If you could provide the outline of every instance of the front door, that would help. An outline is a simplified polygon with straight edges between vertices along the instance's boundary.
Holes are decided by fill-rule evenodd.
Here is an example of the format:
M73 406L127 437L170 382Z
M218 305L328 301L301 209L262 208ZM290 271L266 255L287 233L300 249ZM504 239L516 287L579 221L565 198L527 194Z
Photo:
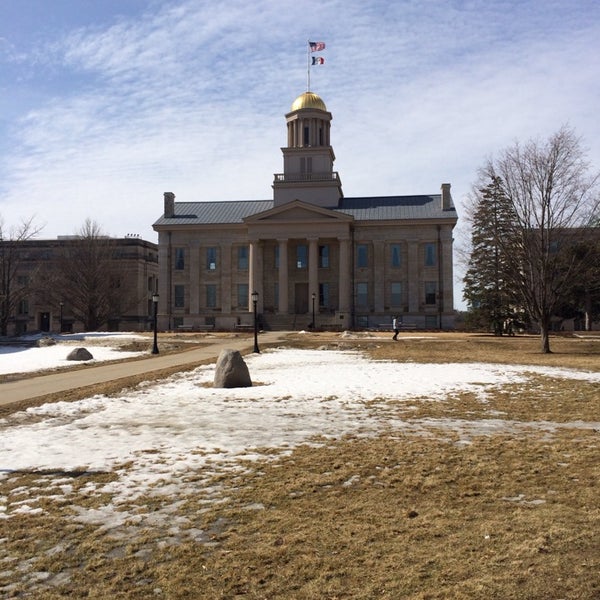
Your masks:
M49 332L50 330L50 313L48 312L41 312L40 315L39 325L39 329L44 332Z
M308 283L295 283L295 314L304 314L308 313Z

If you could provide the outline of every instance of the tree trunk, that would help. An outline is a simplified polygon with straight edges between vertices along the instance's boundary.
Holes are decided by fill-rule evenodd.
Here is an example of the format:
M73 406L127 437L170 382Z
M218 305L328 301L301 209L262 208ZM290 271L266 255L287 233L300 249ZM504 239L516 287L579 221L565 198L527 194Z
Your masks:
M592 304L591 293L588 291L586 291L585 300L585 320L584 331L592 331L592 320L591 316L592 312Z
M541 352L544 354L551 353L549 333L550 329L550 319L544 319L540 321L540 332Z

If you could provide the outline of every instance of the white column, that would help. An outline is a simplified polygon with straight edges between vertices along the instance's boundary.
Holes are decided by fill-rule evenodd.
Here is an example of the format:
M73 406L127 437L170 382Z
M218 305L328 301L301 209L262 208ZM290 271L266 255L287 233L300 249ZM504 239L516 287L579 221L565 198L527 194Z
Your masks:
M350 311L351 303L351 290L350 285L351 281L350 264L350 238L339 238L339 311L343 313L347 313Z
M265 310L263 309L264 305L264 244L262 240L257 240L255 248L256 255L254 277L255 285L255 289L259 294L257 308L258 312L261 313Z
M308 238L309 244L308 276L309 281L308 292L308 306L311 307L312 295L314 292L317 304L319 291L318 286L318 238Z
M278 285L279 289L278 308L279 314L288 314L289 310L288 289L288 239L278 239L279 247L279 262Z
M261 263L259 254L260 252L260 243L257 239L249 242L249 276L248 285L249 289L248 298L248 308L251 313L253 310L252 293L256 291L259 295L258 299L257 310L261 311L263 291L261 283L260 270Z

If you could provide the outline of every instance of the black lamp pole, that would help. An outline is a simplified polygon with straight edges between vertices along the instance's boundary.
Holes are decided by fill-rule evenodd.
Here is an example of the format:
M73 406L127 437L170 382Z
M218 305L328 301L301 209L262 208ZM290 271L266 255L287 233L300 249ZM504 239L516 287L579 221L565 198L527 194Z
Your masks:
M258 327L257 310L258 292L254 291L251 295L252 296L254 319L254 346L253 353L260 353L258 345Z
M153 343L152 354L158 354L159 352L157 341L157 310L159 298L159 294L153 294L152 298L153 306Z
M313 291L312 296L312 322L313 330L316 329L315 314L315 301L316 295Z
M59 304L60 306L60 329L59 333L61 333L62 335L63 329L63 314L64 302L62 301L61 300Z

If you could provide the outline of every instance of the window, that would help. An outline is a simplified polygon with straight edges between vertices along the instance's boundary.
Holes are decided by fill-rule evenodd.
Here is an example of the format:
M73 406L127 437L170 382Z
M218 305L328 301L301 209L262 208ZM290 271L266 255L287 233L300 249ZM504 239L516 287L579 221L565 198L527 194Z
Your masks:
M329 308L330 304L330 290L329 283L319 283L319 306L325 308Z
M368 267L368 246L365 244L357 244L357 266L360 268L364 268Z
M430 305L435 305L436 303L437 290L437 286L436 282L433 282L425 282L425 304Z
M274 308L275 310L279 310L279 283L275 281L274 286Z
M217 266L217 247L208 247L206 250L207 269L213 271L211 270L216 270Z
M21 299L18 304L18 314L21 315L25 315L29 314L29 303L27 299Z
M396 307L401 306L402 302L402 286L400 282L391 282L391 297L390 302L391 306Z
M401 248L400 244L391 244L391 266L396 268L401 267Z
M330 264L330 254L328 245L323 245L318 247L319 257L319 268L329 268Z
M296 248L296 264L298 269L303 269L307 268L308 250L306 245L302 244L298 244Z
M26 275L18 275L17 278L17 284L20 286L27 286L29 283L29 277Z
M436 243L425 243L425 266L436 266Z
M364 308L368 306L368 284L364 282L360 282L362 283L357 283L356 290L356 300L357 306Z
M238 249L238 270L248 270L249 263L248 254L248 246L239 246Z
M185 255L184 248L183 248L177 247L179 248L175 248L175 263L174 268L177 270L183 270L185 267Z
M217 304L217 286L214 284L206 284L206 308L216 308Z
M248 287L248 283L244 283L240 284L237 284L237 308L248 308L249 304Z
M309 144L309 135L310 131L308 126L304 126L303 131L303 144L304 146L308 146Z
M185 305L185 286L179 284L174 286L174 304L175 308L183 308Z

